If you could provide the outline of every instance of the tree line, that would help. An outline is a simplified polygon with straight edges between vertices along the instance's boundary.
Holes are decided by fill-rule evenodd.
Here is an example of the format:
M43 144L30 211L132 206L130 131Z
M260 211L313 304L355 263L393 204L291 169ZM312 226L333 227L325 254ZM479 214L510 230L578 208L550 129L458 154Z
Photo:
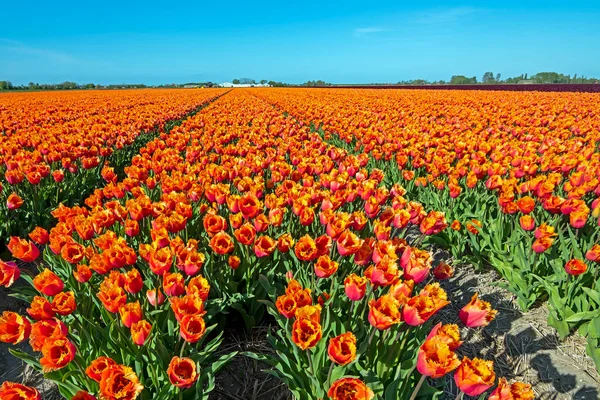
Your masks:
M599 83L599 79L576 74L572 76L568 73L567 75L555 72L539 72L529 77L527 73L514 77L508 78L503 80L500 73L496 74L490 71L484 73L479 82L476 76L470 77L462 75L453 75L449 81L440 80L438 81L430 81L423 79L418 79L398 82L398 84L417 85L444 84L458 85L467 84L494 84L499 83L514 84L521 83L544 84L590 84Z
M0 81L0 91L39 91L62 90L79 90L102 89L123 89L146 88L182 88L188 86L199 86L209 87L218 86L218 83L208 82L194 82L178 84L172 84L154 85L156 86L141 84L115 84L103 85L91 83L83 84L78 84L74 82L66 82L55 84L40 84L31 82L27 85L14 85L9 81L3 80L5 81Z
M448 80L430 81L423 79L406 80L398 82L398 84L409 85L438 85L449 84L453 85L484 84L495 84L499 83L512 84L524 83L541 84L594 84L600 82L598 78L589 77L552 72L539 72L529 77L527 73L502 80L501 73L495 74L490 71L484 73L480 81L476 76L470 77L462 75L454 75ZM3 79L0 83L0 91L17 90L15 91L60 90L108 89L153 88L214 87L220 84L210 82L193 82L177 84L173 83L153 86L142 84L121 84L101 85L92 83L82 84L68 81L55 84L40 84L31 82L27 85L14 85L9 81ZM258 83L275 87L305 86L310 87L335 86L323 80L310 80L301 84L295 84L263 79L259 81L249 78L237 78L232 80L232 84L244 84L253 85ZM387 83L381 83L377 85L384 85Z

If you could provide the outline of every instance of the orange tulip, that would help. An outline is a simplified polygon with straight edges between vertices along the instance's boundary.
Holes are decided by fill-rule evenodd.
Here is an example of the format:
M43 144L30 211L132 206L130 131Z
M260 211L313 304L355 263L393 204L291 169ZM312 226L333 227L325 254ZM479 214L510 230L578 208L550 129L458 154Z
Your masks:
M256 256L260 258L268 256L273 253L277 246L277 241L270 237L265 235L266 236L261 236L257 238L254 244L254 251Z
M295 321L292 327L292 340L300 349L305 350L314 347L322 337L322 330L320 324L310 319L302 318Z
M441 377L455 369L460 365L460 361L457 356L443 337L435 335L426 340L420 348L418 353L417 362L417 369L422 375L436 379Z
M278 297L276 301L276 305L278 312L286 318L293 318L296 312L297 306L294 295L285 294Z
M320 324L321 305L303 305L305 306L298 307L294 316L298 319L307 319Z
M131 324L130 331L133 343L139 346L143 346L152 329L152 325L147 321L142 319L138 321Z
M337 249L339 254L343 256L353 255L359 251L362 246L363 242L357 235L350 231L347 229L342 232L338 238L337 243Z
M355 378L342 378L337 380L333 383L328 391L328 395L331 400L369 400L373 399L374 395L373 391L360 380Z
M173 273L165 272L163 276L163 287L164 293L168 296L178 296L182 295L185 291L185 282L183 276L179 273Z
M57 294L54 298L51 305L53 311L58 314L64 316L69 315L75 311L77 307L74 292L70 291L68 292L62 292Z
M519 222L522 229L526 231L530 231L534 230L536 225L533 217L529 215L524 215L520 217Z
M585 256L588 261L599 262L600 260L600 244L595 244L587 251ZM3 279L0 278L0 285ZM0 269L1 271L1 263L0 265ZM1 278L1 276L1 272L0 271L0 275Z
M44 297L38 296L34 296L33 300L31 301L30 308L27 309L27 313L34 319L37 321L49 319L54 318L55 314L51 303Z
M241 262L240 258L236 256L232 255L231 254L228 258L228 265L234 270L235 270L240 266Z
M13 192L8 196L7 201L7 208L10 210L14 210L19 209L22 205L24 201L23 200L19 195Z
M181 389L185 389L191 387L195 383L198 378L198 375L196 371L196 363L192 359L185 357L179 358L181 357L174 356L170 362L167 372L170 383Z
M134 268L124 273L125 282L124 284L124 288L128 293L132 294L136 294L142 290L143 286L143 281L140 272Z
M20 275L20 270L17 265L13 262L5 262L0 259L0 286L10 287L15 281L19 279Z
M468 327L472 328L486 326L494 319L497 313L497 310L493 310L489 302L478 299L478 295L476 292L472 297L471 301L460 310L459 315L462 322Z
M187 295L194 294L200 298L204 303L208 298L210 290L210 285L207 279L200 275L199 275L190 279L186 288Z
M173 257L171 252L168 247L164 247L159 249L151 251L149 255L149 259L148 262L151 270L154 273L161 276L165 274L171 268L173 261Z
M565 270L569 275L573 275L575 276L583 274L587 271L587 265L582 260L576 259L570 259L565 265Z
M135 323L142 319L142 310L139 301L135 301L137 302L128 303L120 307L118 311L119 311L120 317L123 325L129 328Z
M318 253L317 254L317 249L315 241L308 235L306 235L299 239L295 246L295 253L298 259L302 261L310 261L316 258Z
M510 385L507 382L505 378L500 378L497 388L490 394L489 400L534 400L534 393L531 387L531 385L520 382L516 382Z
M436 298L422 293L409 299L403 308L402 315L404 322L412 326L417 326L424 323L442 308L450 303L443 298Z
M44 372L54 371L62 368L69 364L75 357L76 347L65 337L50 337L44 343L41 350L43 357L39 360Z
M482 360L477 358L471 359L464 357L457 369L454 376L455 383L461 391L470 396L479 396L479 395L493 386L495 379L495 374L493 368L493 362Z
M278 250L282 253L287 253L294 245L294 240L289 233L284 233L278 238L278 242L277 246Z
M6 381L0 386L0 399L13 400L42 400L40 393L34 388L30 387L17 383Z
M6 343L17 344L29 338L31 330L31 324L27 319L14 312L4 311L0 319L0 341Z
M64 323L56 318L43 320L34 323L31 328L30 341L30 345L34 351L41 351L44 344L49 338L56 337L65 337L68 333L68 328Z
M92 361L85 371L86 375L95 381L100 382L102 374L106 369L118 364L115 361L108 357L102 356Z
M443 280L451 278L454 274L454 270L451 266L444 262L441 262L434 268L433 273L434 277L439 280Z
M79 391L70 399L73 400L97 400L96 397L85 391L81 391L83 390Z
M351 301L359 301L365 296L366 292L367 278L359 276L353 273L345 278L344 282L345 292L348 297Z
M39 227L37 227L31 232L30 232L28 236L32 239L32 241L40 245L43 245L49 242L49 234L47 230L43 228Z
M253 244L256 237L256 230L253 225L249 223L246 223L234 231L234 235L239 242L244 245L249 245Z
M39 251L37 247L32 243L26 240L12 236L7 246L12 255L16 258L25 262L33 262L39 255Z
M384 330L389 328L394 325L399 323L401 319L401 314L399 308L399 304L393 296L388 294L381 296L378 300L373 299L369 301L369 307L368 322L374 327L380 330Z
M120 365L115 365L107 368L102 372L100 383L100 397L105 400L132 400L136 399L143 389L136 374L131 368Z
M222 231L214 235L211 239L209 244L211 248L216 254L223 255L229 253L233 250L234 246L233 239L226 233Z
M338 263L330 259L329 255L321 255L317 260L314 266L315 274L320 278L328 278L336 272L338 268Z
M346 365L353 361L356 357L356 338L351 332L347 332L331 339L330 338L328 349L328 354L331 361L341 365Z
M186 315L181 319L180 324L180 335L186 342L191 343L195 343L199 341L206 331L206 327L204 319L200 315L196 314Z
M165 300L165 296L164 295L160 289L149 289L151 290L147 290L146 295L149 302L153 307L158 305L162 305Z

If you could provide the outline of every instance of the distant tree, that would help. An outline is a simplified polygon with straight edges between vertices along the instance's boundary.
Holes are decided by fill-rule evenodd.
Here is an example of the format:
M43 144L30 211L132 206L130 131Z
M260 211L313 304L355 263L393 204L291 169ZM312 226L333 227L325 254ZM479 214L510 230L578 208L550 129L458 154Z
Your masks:
M253 79L249 78L240 78L239 81L240 84L254 84L257 82Z
M501 82L501 75L499 72L496 76L496 82L499 82L497 83Z
M461 75L455 75L451 77L450 84L456 85L467 84L476 84L477 82L477 78L475 77L468 78L468 77Z
M312 87L317 86L331 86L331 83L326 82L322 80L310 81L310 80L306 82L301 86L308 86Z
M240 84L240 79L233 79L232 83L235 84Z
M13 87L12 83L9 81L0 81L0 90L11 90Z
M485 72L482 79L482 83L493 83L494 81L494 76L493 72Z
M528 75L529 74L525 73L523 79L526 80L528 79Z
M267 80L264 79L260 81L260 85L261 84L263 85L267 83Z

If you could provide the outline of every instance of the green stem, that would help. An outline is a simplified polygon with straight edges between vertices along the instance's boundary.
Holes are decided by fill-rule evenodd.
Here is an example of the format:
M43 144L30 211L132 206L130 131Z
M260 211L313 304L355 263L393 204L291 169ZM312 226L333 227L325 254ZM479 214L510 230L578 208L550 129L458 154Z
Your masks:
M422 375L415 388L413 391L409 400L414 400L416 397L420 389L426 378L426 376L424 375Z
M333 369L335 365L334 361L333 363L332 361L328 372L326 383L326 386L327 384L326 390L330 387L331 383L332 382L330 382Z
M180 358L183 357L184 350L186 346L187 342L184 340L180 350L180 354L179 356Z

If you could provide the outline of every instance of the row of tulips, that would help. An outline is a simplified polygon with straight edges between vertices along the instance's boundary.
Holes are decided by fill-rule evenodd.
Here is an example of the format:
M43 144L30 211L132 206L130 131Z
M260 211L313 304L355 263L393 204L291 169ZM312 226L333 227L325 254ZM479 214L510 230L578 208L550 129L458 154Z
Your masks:
M455 258L481 266L485 263L494 266L506 280L500 284L514 293L520 306L526 310L539 301L547 300L550 310L548 322L564 338L577 329L588 341L587 351L600 369L600 235L600 150L598 146L600 127L600 111L597 94L520 93L445 91L401 91L341 90L315 90L255 91L257 95L308 124L329 142L358 156L370 155L367 168L385 169L389 182L402 183L411 198L419 199L426 207L444 211L452 227L426 242L446 246Z
M146 90L83 92L61 92L50 96L46 93L13 93L0 96L0 173L0 213L7 216L0 221L0 247L4 246L11 235L25 235L36 226L49 227L52 221L50 213L60 203L74 205L85 197L104 180L111 183L124 174L123 169L144 144L156 133L167 130L177 121L193 110L224 92L220 89L209 89L200 91L164 90L150 91Z
M6 311L0 318L0 340L14 344L28 340L40 358L12 351L54 381L67 399L136 399L207 398L214 385L215 374L235 353L220 354L218 350L225 319L243 321L248 329L264 320L265 313L271 314L278 326L269 336L275 355L244 354L268 363L297 399L351 400L437 398L447 376L451 374L463 394L493 399L533 399L529 385L496 378L492 361L461 357L461 330L485 328L497 315L491 305L475 296L459 313L460 325L436 323L438 311L453 302L439 282L454 275L452 266L442 263L435 266L431 254L418 247L422 241L449 229L445 215L406 198L406 190L399 184L386 185L386 174L380 169L366 169L369 156L351 154L322 140L320 136L247 91L235 91L226 94L180 125L145 145L126 170L127 177L97 190L85 200L85 207L58 207L53 213L59 222L49 231L37 227L27 238L12 237L8 247L15 258L35 265L38 270L32 277L12 262L0 263L0 285L9 286L20 276L32 286L14 289L14 295L30 303L26 316ZM19 399L37 399L36 390L4 382L0 394ZM409 243L406 233L417 230L419 238Z

